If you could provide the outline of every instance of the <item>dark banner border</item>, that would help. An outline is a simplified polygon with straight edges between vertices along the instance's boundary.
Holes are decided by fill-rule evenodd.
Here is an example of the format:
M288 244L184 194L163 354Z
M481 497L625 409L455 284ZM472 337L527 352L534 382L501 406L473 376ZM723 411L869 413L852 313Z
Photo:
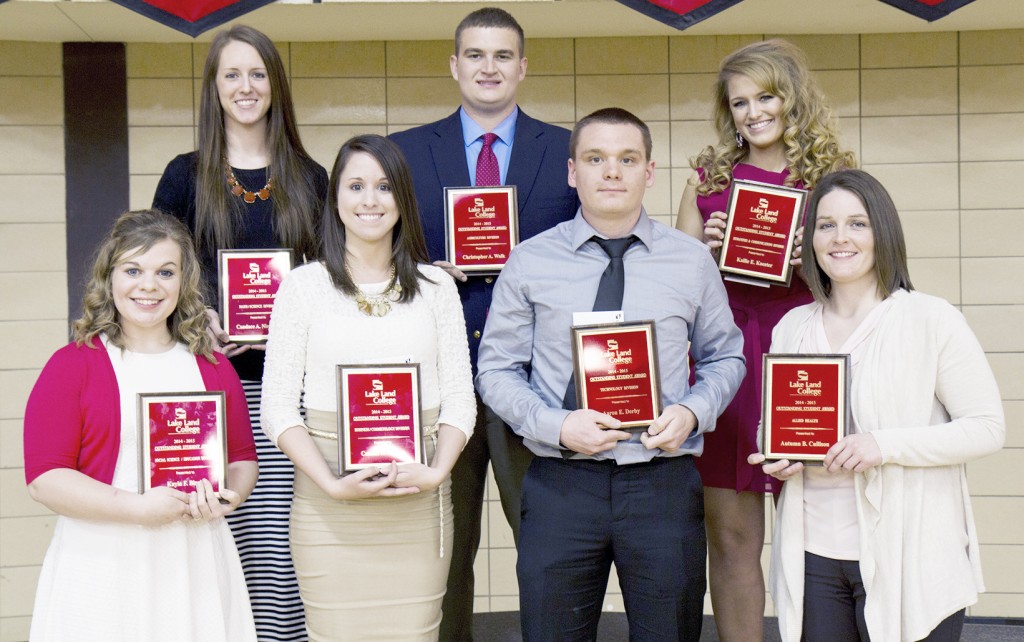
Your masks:
M968 4L972 3L975 0L945 0L937 5L927 5L919 0L879 0L884 3L930 22L938 20L944 17Z

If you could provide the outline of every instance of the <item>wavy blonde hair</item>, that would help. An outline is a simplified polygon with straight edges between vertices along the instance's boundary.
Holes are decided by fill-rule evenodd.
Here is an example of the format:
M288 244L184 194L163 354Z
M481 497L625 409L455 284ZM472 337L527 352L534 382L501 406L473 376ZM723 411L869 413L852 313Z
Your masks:
M119 217L96 253L90 280L85 289L82 316L73 323L72 330L73 338L78 345L91 344L92 339L101 333L106 335L110 343L123 349L126 347L118 313L113 298L111 283L112 272L120 264L146 252L156 244L164 240L171 240L179 247L181 254L181 281L178 302L167 322L172 337L187 346L190 352L205 356L211 363L215 363L212 341L206 331L207 323L206 308L201 291L201 269L191 237L183 224L173 217L157 210L129 211Z
M855 168L857 164L854 153L840 149L836 121L833 111L808 70L804 54L799 48L784 40L770 39L745 46L729 55L722 61L715 87L714 124L719 136L718 144L706 148L691 160L691 167L703 171L703 180L696 190L702 195L725 191L732 179L733 166L747 157L750 145L736 146L737 131L729 105L728 82L733 76L742 75L748 77L763 90L781 99L784 130L782 138L788 171L786 185L801 183L809 190L826 174L842 169Z

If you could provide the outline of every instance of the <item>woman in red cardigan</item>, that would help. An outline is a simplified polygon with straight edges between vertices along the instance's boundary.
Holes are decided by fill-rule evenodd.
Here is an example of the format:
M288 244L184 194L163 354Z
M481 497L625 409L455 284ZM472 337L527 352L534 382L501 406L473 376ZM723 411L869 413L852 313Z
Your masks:
M30 636L30 640L256 640L252 617L238 554L224 518L250 494L257 477L256 455L245 400L237 375L225 358L213 352L206 330L206 314L199 288L200 268L186 228L174 218L153 210L123 214L99 249L83 302L83 315L73 326L74 341L52 355L32 390L25 413L24 443L26 479L31 497L60 515L41 570ZM225 391L228 486L215 490L208 479L182 489L155 487L140 494L138 393L194 391Z

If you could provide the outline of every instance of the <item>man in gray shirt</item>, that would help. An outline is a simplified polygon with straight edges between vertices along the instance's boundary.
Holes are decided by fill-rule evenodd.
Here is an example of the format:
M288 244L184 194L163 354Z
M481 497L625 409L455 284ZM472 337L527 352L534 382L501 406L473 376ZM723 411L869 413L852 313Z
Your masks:
M570 140L569 184L577 189L582 205L576 217L517 246L497 281L479 354L477 385L483 400L508 423L536 455L523 484L523 510L517 566L523 634L525 640L594 639L611 563L615 562L633 639L699 639L705 588L705 541L701 482L691 459L702 452L704 437L733 396L745 372L741 335L734 322L717 268L706 248L694 239L649 219L642 207L644 192L654 181L650 133L644 122L623 109L598 110L577 123ZM625 321L655 320L663 412L645 431L624 431L617 419L594 410L577 409L570 388L573 365L570 332L574 313L620 309ZM690 386L688 355L694 360L695 383Z

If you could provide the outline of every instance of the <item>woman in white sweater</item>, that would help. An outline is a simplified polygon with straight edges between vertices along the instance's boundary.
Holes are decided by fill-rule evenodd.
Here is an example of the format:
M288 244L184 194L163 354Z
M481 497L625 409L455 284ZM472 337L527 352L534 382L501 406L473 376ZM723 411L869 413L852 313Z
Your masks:
M911 290L903 232L892 200L878 181L860 170L846 170L825 177L816 187L809 206L802 256L814 258L804 266L804 277L817 301L790 311L774 329L772 353L846 353L851 355L853 432L830 448L821 467L781 461L767 462L755 453L748 460L784 482L773 539L770 584L783 640L958 640L966 609L984 589L964 462L998 451L1004 441L1004 421L998 388L980 345L961 314L946 301Z
M290 539L310 640L436 640L449 563L443 547L452 537L448 476L474 425L476 409L462 309L453 280L440 269L426 264L427 255L408 168L397 146L378 135L351 138L341 147L333 169L323 221L323 261L296 268L282 283L271 318L262 395L262 425L267 434L296 464L295 497L291 510ZM382 364L418 363L427 464L393 463L338 476L337 364Z

